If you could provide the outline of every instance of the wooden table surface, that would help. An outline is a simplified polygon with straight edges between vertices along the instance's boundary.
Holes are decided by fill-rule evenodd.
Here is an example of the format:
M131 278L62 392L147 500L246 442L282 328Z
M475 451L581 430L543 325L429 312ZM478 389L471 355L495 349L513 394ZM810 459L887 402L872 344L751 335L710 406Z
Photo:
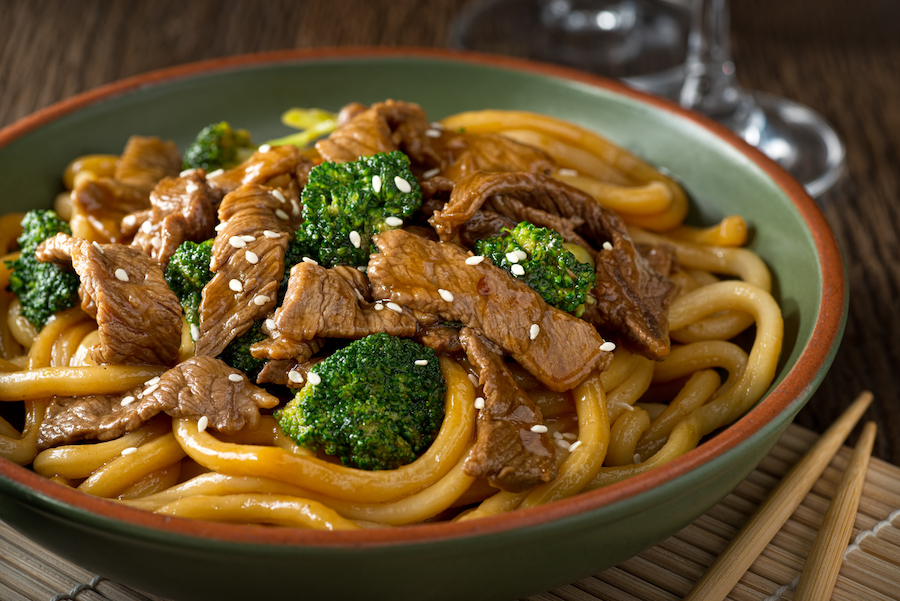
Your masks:
M747 88L782 95L815 109L834 125L847 147L847 176L820 202L844 250L850 281L850 312L842 347L822 386L796 421L820 433L861 389L870 388L877 398L868 415L882 424L875 455L896 464L900 462L900 261L898 230L900 219L900 73L900 4L891 0L766 0L732 3L733 51L740 81ZM223 56L278 49L352 45L447 46L449 23L466 0L330 0L326 1L242 0L0 0L0 127L58 100L121 78L172 65Z

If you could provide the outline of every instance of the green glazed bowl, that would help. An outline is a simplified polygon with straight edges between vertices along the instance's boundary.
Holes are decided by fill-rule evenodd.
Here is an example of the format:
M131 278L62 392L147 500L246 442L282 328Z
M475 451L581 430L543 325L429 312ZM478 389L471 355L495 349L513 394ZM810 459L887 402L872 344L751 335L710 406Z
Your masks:
M222 524L165 517L128 508L60 486L8 461L0 460L0 518L49 549L105 577L172 599L236 600L306 598L452 600L511 599L567 583L616 564L656 544L697 518L737 486L763 459L821 381L833 359L843 330L847 304L845 276L838 247L820 211L798 183L764 156L712 122L609 81L570 70L514 60L430 50L356 48L307 52L293 51L225 59L173 68L126 80L52 106L0 131L0 176L3 212L50 206L66 163L81 154L119 151L130 134L159 135L184 147L201 127L220 119L250 130L257 141L288 134L277 118L289 106L312 106L335 110L351 100L366 103L392 98L418 102L433 120L458 111L487 108L530 110L564 118L594 129L675 175L692 199L691 223L710 223L730 214L742 214L752 227L751 247L763 257L773 272L774 292L785 313L785 344L776 379L766 397L742 419L670 464L612 486L539 507L481 520L354 532L327 532Z

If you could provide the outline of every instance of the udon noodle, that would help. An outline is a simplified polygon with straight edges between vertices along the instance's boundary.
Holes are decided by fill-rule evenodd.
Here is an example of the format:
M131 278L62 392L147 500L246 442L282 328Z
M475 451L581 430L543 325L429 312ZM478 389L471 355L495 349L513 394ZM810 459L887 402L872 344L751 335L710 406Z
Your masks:
M239 523L261 523L303 528L348 529L409 525L434 520L468 520L548 503L627 478L673 460L697 446L703 438L739 418L763 396L773 379L782 341L782 315L770 292L770 274L760 257L745 248L748 225L736 215L704 229L684 224L689 199L673 179L594 132L556 118L517 111L484 110L454 115L430 126L430 138L464 130L454 151L457 158L481 136L500 136L548 156L551 178L584 192L622 218L634 243L671 249L675 265L666 276L678 286L666 310L671 349L664 358L649 358L619 341L607 369L593 371L568 390L552 390L515 361L506 362L517 383L537 405L556 453L558 476L523 491L498 490L464 468L475 441L479 410L475 399L483 395L477 369L459 353L441 353L440 369L447 386L444 420L432 445L414 461L395 469L370 471L344 466L336 459L301 448L283 433L270 410L263 410L257 425L229 435L198 425L198 420L161 413L113 440L86 440L39 449L39 434L52 398L124 393L167 372L162 365L97 364L91 352L100 339L97 321L78 306L58 313L39 331L22 316L16 296L6 290L11 271L0 262L0 310L8 316L0 324L0 400L9 419L0 418L0 455L66 486L131 506L171 516ZM55 210L72 224L74 236L109 243L99 232L95 217L82 215L68 192L81 180L113 176L116 157L82 157L65 175L67 190L56 199ZM0 248L5 262L15 258L21 213L0 217ZM457 181L474 167L461 160L416 174L424 187L434 177ZM192 337L185 333L179 353L182 360L194 354ZM303 155L317 163L323 159L312 146ZM517 171L517 167L493 166L496 171Z

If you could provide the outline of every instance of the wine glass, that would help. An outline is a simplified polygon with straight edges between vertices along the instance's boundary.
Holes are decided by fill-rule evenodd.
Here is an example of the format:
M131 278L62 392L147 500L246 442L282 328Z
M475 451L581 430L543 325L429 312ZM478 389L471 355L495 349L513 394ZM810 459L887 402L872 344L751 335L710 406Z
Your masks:
M805 106L768 94L746 91L738 84L730 51L728 6L726 0L489 0L468 5L455 19L450 32L450 44L458 48L513 55L570 66L617 78L637 89L664 96L723 123L782 166L804 185L810 196L819 196L836 183L843 169L845 150L839 138L821 116Z

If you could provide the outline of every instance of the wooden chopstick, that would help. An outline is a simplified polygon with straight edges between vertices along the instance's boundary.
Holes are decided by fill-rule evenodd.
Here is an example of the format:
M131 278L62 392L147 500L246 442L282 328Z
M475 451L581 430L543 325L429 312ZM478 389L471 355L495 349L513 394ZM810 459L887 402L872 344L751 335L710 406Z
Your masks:
M863 431L813 545L802 572L793 601L815 601L830 598L842 564L843 556L851 534L864 484L867 469L874 443L877 427L874 422L868 422Z
M854 401L788 473L696 584L683 601L715 601L724 599L800 504L844 442L872 401L873 395L865 390Z

